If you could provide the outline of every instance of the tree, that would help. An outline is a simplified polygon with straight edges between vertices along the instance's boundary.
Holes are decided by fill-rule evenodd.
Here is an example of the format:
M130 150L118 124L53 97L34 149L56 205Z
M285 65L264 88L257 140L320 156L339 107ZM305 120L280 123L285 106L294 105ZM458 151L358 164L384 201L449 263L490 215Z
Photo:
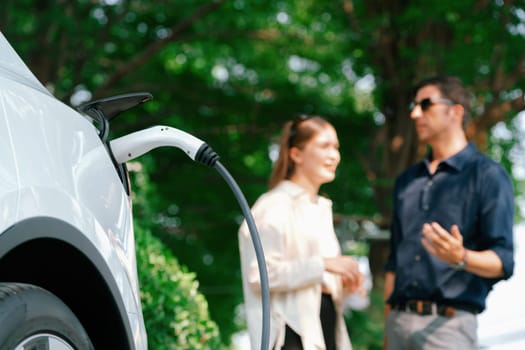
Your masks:
M374 92L376 103L384 121L375 134L374 141L369 144L370 150L362 163L374 188L377 204L385 221L389 222L389 209L382 204L390 192L392 180L398 173L421 156L413 126L406 114L412 86L417 80L436 74L450 74L460 76L473 93L476 117L468 130L469 136L483 152L489 149L489 137L491 128L499 122L509 121L525 108L524 93L521 88L525 75L524 41L522 27L525 16L519 1L472 1L457 2L429 1L423 3L404 1L363 1L347 2L345 8L351 27L355 34L353 41L361 52L355 59L359 71L372 73L376 84Z

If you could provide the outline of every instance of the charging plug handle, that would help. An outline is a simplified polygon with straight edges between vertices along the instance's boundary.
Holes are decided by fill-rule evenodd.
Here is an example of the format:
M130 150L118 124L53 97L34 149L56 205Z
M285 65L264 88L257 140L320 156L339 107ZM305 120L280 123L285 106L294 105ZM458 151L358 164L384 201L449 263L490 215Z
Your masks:
M178 129L166 126L155 126L132 133L110 141L110 147L114 157L118 163L125 163L142 155L155 148L166 146L170 146L178 148L188 155L191 159L211 167L220 158L205 142L192 135Z

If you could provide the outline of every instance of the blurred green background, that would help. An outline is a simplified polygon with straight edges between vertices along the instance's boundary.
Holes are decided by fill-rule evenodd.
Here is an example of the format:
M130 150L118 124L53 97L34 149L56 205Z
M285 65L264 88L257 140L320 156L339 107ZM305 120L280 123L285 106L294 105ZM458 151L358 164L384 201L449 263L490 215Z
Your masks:
M386 242L390 217L390 193L395 175L422 156L425 149L418 144L407 110L411 86L421 78L442 73L460 76L472 92L475 118L467 133L477 147L505 165L515 182L517 209L523 202L525 163L523 145L525 60L525 1L481 0L376 1L252 0L213 1L175 0L151 1L101 0L5 0L0 10L0 29L42 83L58 98L73 108L90 100L131 92L148 91L155 99L120 116L111 123L110 138L154 125L169 125L191 133L207 142L218 154L243 191L250 205L265 190L272 163L270 157L283 122L301 113L323 115L336 126L340 138L342 159L336 181L322 188L323 193L333 200L337 229L342 245L368 256L375 281L369 309L348 314L351 337L356 349L379 349L382 343L382 267L387 251ZM181 341L192 337L204 348L231 348L232 336L244 329L237 231L242 215L234 196L217 173L188 159L182 152L169 148L155 150L129 165L133 181L139 269L151 349L198 349L195 343ZM185 319L193 325L186 330L181 325ZM181 306L171 305L172 299L181 300Z

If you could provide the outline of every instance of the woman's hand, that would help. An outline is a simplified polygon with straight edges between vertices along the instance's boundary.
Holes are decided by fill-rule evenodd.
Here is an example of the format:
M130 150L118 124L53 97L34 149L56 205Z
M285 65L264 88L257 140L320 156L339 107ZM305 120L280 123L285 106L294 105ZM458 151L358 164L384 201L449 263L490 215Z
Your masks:
M351 293L360 289L363 289L364 276L359 270L359 266L357 261L353 257L349 256L339 256L335 257L329 258L324 258L325 270L332 273L339 275L341 277L343 286L345 293Z
M345 277L342 278L342 283L344 294L351 294L357 292L362 296L366 296L368 292L367 291L364 284L365 279L364 275L360 273L357 278L356 280L351 280Z

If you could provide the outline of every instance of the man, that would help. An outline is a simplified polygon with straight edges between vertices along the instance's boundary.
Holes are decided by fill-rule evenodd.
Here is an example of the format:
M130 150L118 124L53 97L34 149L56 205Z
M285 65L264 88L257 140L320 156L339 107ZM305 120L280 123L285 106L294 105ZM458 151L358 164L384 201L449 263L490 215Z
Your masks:
M410 112L419 140L430 147L426 159L410 167L397 178L393 195L394 211L391 226L390 255L386 264L385 291L386 307L385 344L387 349L477 349L477 314L484 310L486 297L495 283L512 275L514 266L512 237L514 206L513 189L509 177L501 165L478 152L473 144L468 142L464 129L470 117L470 96L459 79L447 76L439 76L424 80L415 87Z

